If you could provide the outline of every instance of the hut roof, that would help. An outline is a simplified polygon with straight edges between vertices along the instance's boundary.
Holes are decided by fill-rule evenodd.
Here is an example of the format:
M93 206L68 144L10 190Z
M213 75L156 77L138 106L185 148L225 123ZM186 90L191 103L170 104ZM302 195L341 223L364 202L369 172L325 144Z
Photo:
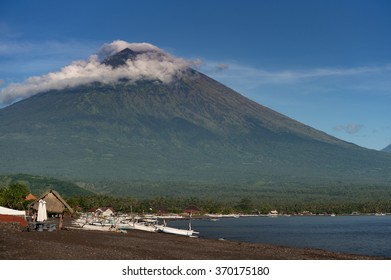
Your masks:
M29 207L38 210L39 200L41 199L45 201L46 203L46 207L48 212L59 213L63 213L65 209L68 209L71 214L75 213L74 212L74 211L65 201L59 194L59 193L53 190L50 190L44 194L29 205Z
M96 211L98 208L94 207L91 208L87 211L91 213L92 213Z
M35 199L37 199L34 195L30 193L31 194L29 194L25 197L25 201L37 200Z
M111 207L101 207L96 210L99 210L103 212L107 211L108 210L112 211L113 213L114 211L115 210Z

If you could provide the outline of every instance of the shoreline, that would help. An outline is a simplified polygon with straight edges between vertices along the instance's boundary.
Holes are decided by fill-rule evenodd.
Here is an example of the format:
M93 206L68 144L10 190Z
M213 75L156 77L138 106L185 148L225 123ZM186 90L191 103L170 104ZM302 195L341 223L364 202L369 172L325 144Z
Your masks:
M92 231L74 229L58 230L51 232L46 231L40 232L36 231L28 232L0 230L0 260L46 260L50 259L63 260L193 260L274 260L379 260L384 258L326 251L321 249L297 248L268 244L252 243L229 240L222 241L204 238L194 238L156 233L151 233L134 230L125 233Z

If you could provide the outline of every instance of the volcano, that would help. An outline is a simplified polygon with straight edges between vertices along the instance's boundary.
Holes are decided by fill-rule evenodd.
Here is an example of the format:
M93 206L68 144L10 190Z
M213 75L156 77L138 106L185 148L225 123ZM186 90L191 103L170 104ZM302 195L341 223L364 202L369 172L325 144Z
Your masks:
M224 182L245 182L262 180L266 177L283 178L289 177L318 179L391 181L391 155L366 149L343 141L303 124L250 100L231 89L186 65L175 68L178 60L155 48L144 50L127 47L120 50L116 49L102 60L93 64L105 73L115 73L115 79L108 80L108 74L100 76L90 72L98 78L70 84L62 88L56 87L43 90L0 110L0 173L26 173L81 180L98 180L102 179Z
M389 145L385 148L382 150L382 151L391 153L391 144Z

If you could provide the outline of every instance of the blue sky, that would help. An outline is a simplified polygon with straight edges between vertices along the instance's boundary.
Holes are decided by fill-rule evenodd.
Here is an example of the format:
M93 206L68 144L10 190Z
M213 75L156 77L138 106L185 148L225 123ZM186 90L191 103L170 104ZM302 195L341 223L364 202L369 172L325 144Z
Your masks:
M29 77L41 75L58 70L76 60L86 59L103 45L119 39L129 42L147 42L157 46L178 57L199 62L199 70L259 103L315 128L342 139L372 149L381 149L391 143L391 115L389 107L391 103L391 1L370 0L286 1L279 0L249 1L244 0L230 1L114 1L35 1L1 0L0 5L0 90L13 83L20 83Z

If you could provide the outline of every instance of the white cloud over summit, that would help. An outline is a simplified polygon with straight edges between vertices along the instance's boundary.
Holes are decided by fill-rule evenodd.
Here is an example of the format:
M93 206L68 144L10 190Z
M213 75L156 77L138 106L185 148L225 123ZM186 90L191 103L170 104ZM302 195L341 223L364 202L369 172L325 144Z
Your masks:
M181 72L188 64L184 59L177 58L172 56L155 46L147 43L130 43L119 40L111 43L103 45L96 55L91 55L87 61L83 60L75 61L56 72L51 72L45 75L30 77L22 83L11 84L4 88L0 92L0 103L9 104L18 100L26 98L41 92L52 90L59 90L64 88L77 86L94 82L99 82L109 84L125 78L134 81L146 79L154 80L158 80L164 83L170 82L174 76L178 76ZM112 66L101 63L103 59L124 49L128 48L138 53L135 59L129 60L124 65L114 68Z
M111 43L107 44L104 44L100 49L97 54L100 59L103 59L121 51L127 48L131 49L135 52L143 53L147 52L151 52L164 53L164 51L157 47L151 44L147 43L129 43L125 41L121 40L116 40Z

